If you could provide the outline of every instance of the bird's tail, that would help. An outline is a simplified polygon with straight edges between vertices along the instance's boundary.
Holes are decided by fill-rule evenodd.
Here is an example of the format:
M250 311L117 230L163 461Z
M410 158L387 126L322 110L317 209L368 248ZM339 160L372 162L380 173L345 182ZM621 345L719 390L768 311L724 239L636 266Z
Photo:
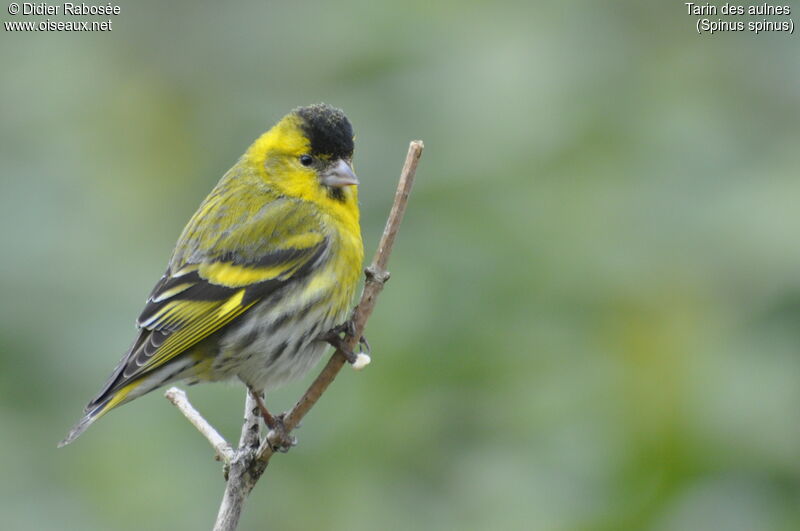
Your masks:
M150 371L132 380L122 380L125 358L115 370L98 396L88 404L84 412L84 416L74 425L65 439L58 443L59 448L68 445L76 439L93 423L112 409L131 401L170 382L181 380L191 374L185 370L200 371L202 366L201 361L210 366L212 358L199 359L183 356L155 370Z
M81 435L85 430L106 413L112 409L139 396L147 391L141 388L142 380L136 380L121 388L112 394L97 399L89 404L86 409L84 415L72 428L66 437L56 446L60 448L71 443Z
M101 404L100 406L87 412L71 429L67 436L63 440L58 443L57 447L60 448L69 444L79 437L92 423L102 416L105 404Z

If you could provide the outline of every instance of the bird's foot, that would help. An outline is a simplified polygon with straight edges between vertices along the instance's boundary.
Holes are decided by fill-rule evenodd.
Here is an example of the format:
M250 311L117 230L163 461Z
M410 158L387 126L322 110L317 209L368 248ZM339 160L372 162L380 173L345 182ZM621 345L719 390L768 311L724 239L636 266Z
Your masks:
M274 425L270 427L266 437L269 444L273 451L276 451L284 453L288 452L292 447L297 445L297 439L289 434L285 426L284 421L285 414L281 414L273 417Z
M320 339L325 341L343 353L348 362L354 365L359 364L359 356L366 356L368 360L371 349L368 341L364 336L360 336L359 343L362 349L361 353L354 353L347 345L347 338L355 336L355 327L352 321L349 320L344 323L338 325L322 335Z
M276 415L271 414L264 403L262 393L255 392L251 387L250 392L257 404L260 413L269 431L266 436L267 440L274 451L279 451L283 453L288 452L289 449L297 444L297 439L289 434L285 426L284 421L284 414Z

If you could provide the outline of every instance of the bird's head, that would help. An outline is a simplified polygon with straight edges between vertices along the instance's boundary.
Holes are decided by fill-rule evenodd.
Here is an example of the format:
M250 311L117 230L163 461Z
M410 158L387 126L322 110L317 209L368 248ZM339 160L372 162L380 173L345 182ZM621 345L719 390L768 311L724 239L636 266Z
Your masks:
M283 118L252 145L245 155L245 159L255 167L267 184L283 195L315 202L333 208L340 206L353 206L357 204L356 189L359 182L351 165L354 147L352 126L343 111L326 104L317 104L295 109Z

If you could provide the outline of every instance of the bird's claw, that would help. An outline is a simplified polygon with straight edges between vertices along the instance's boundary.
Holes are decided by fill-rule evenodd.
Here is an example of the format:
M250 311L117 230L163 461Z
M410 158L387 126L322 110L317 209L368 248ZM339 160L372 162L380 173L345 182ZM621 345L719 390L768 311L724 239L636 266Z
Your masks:
M355 336L355 325L351 319L346 322L336 326L321 336L321 339L327 342L342 353L350 364L355 364L358 359L358 354L353 352L347 345L347 338ZM359 339L359 343L363 350L368 356L372 352L369 343L363 335Z
M266 436L268 442L273 451L284 453L288 452L292 447L297 445L297 439L289 434L284 423L284 413L273 417L274 421L273 425L269 430Z
M359 340L359 343L362 348L361 347L361 352L367 355L371 355L371 347L368 341L365 336L361 336Z
M262 393L256 391L250 387L251 394L256 402L257 406L253 413L260 413L269 431L267 432L266 439L273 451L288 452L289 449L297 444L297 439L291 435L286 428L284 422L285 414L273 415L269 412L264 403Z

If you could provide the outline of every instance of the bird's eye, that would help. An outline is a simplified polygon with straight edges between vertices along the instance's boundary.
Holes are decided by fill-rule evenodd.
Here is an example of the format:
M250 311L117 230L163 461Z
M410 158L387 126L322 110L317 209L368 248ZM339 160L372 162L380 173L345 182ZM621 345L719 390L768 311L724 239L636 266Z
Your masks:
M305 155L301 155L299 159L302 165L306 166L310 166L313 162L313 157L307 154L303 154Z

